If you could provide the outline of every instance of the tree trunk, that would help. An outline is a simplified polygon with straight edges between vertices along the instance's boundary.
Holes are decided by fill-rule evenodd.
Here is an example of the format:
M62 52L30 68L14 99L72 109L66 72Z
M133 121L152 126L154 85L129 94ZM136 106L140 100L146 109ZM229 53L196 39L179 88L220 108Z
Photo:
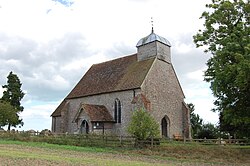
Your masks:
M8 131L10 131L10 129L11 125L9 123L8 125Z

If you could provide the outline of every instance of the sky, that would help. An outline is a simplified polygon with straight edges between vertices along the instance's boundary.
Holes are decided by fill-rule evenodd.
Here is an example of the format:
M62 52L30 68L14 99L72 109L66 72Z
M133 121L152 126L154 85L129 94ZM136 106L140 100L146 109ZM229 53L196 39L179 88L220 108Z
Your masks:
M72 89L92 64L95 64L116 58L136 53L136 44L141 38L150 34L152 25L151 22L151 16L153 19L153 24L155 33L169 40L172 46L171 50L172 62L186 97L185 102L195 104L195 113L199 115L205 122L210 122L214 124L218 123L218 114L211 111L214 99L208 83L203 81L203 76L206 69L206 61L210 58L211 54L205 54L202 48L196 48L193 42L192 36L202 29L204 20L199 19L203 11L206 10L205 4L210 2L210 0L191 0L187 1L179 0L104 0L1 0L0 2L0 85L5 85L7 81L7 76L11 70L18 75L22 83L22 89L25 93L22 103L24 110L20 115L24 122L24 126L17 130L27 130L32 129L36 130L51 129L51 114L65 97ZM0 97L4 89L0 87Z

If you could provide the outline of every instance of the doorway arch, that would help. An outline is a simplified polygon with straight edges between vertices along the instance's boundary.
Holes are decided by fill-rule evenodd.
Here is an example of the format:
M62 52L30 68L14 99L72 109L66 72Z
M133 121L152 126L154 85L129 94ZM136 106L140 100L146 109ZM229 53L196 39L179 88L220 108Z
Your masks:
M170 122L168 117L166 116L164 116L161 121L161 125L162 137L169 138L169 130Z
M89 132L89 126L87 121L85 120L83 120L80 127L80 134L88 134Z

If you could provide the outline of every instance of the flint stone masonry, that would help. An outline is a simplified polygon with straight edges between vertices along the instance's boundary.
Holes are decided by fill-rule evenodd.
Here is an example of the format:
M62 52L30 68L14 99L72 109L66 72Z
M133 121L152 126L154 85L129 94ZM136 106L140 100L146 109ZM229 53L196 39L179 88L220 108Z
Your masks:
M52 117L52 131L54 131L58 133L61 133L61 125L62 119L61 121L61 116L57 116L59 117Z
M164 116L168 117L170 122L169 126L169 130L168 137L172 138L174 134L178 134L182 135L183 129L183 125L182 120L183 116L182 109L182 103L184 100L184 95L181 89L173 68L172 64L167 63L162 61L156 58L152 67L148 74L142 87L142 93L147 96L151 103L152 109L151 113L157 122L161 125L161 121Z
M114 106L115 100L116 98L120 100L121 102L121 124L119 123L114 123L113 128L114 131L113 134L121 135L127 135L127 127L131 117L132 108L131 101L132 103L134 93L133 90L129 90L131 91L126 91L118 92L103 94L92 96L81 98L75 99L71 99L69 100L70 104L69 108L70 112L71 115L75 115L79 109L80 105L83 103L93 104L98 105L105 105L106 107L109 111L111 115L114 115ZM73 133L79 130L80 126L79 123L77 126L77 123L73 122L74 116L69 116L69 124L67 130L69 133ZM91 125L90 128L92 127Z

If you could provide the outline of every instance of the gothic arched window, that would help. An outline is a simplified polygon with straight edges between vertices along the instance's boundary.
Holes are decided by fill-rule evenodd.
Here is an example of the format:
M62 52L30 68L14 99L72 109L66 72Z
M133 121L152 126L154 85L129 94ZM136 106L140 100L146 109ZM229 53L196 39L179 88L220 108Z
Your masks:
M115 99L114 114L114 119L116 123L121 123L121 103L119 99Z

